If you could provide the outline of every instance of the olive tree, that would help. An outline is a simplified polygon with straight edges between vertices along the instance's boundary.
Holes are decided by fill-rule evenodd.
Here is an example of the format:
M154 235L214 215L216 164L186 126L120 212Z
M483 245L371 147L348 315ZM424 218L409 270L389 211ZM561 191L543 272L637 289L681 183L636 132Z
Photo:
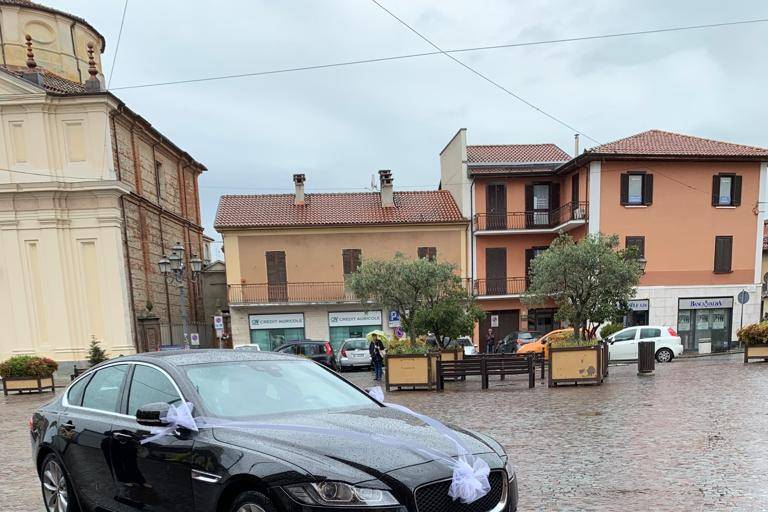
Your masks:
M568 235L561 235L547 249L532 260L529 271L529 287L523 298L524 303L531 305L543 304L550 300L554 301L558 309L555 317L559 320L566 320L572 325L577 338L594 338L596 328L602 323L625 314L628 309L628 302L631 298L642 274L642 269L633 250L618 250L619 240L616 235L591 234L577 242Z

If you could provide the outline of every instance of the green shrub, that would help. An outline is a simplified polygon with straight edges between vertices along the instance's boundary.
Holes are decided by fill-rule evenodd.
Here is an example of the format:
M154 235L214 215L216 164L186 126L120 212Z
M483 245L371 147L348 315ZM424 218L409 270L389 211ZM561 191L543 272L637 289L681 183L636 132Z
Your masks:
M738 338L741 342L745 342L752 345L757 344L768 344L768 321L747 325L738 330L737 333Z
M0 377L4 378L23 377L39 377L44 378L51 377L58 368L58 364L52 359L26 355L12 357L0 364Z
M87 359L92 367L108 359L105 351L101 348L100 343L96 338L96 337L92 335Z
M394 339L390 341L387 347L387 355L408 355L415 354L413 355L425 354L430 350L425 341L417 339L416 341L412 341L406 338L401 339Z
M616 322L610 322L602 327L600 330L600 338L605 339L615 333L623 329L623 324Z

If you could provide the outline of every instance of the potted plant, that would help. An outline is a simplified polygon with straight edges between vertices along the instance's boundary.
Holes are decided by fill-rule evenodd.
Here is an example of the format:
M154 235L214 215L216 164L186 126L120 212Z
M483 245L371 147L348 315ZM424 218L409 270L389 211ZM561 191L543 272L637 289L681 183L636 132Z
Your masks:
M386 364L386 389L396 388L400 389L404 387L432 389L436 386L436 366L441 354L430 352L426 342L420 340L412 341L408 339L396 339L389 344L385 358Z
M744 345L744 362L746 363L753 359L762 359L768 362L768 321L764 321L759 323L747 325L737 331L738 338Z
M33 391L42 392L49 389L55 393L53 375L58 368L58 364L52 359L34 356L24 355L22 356L14 356L0 364L0 374L3 384L3 392L7 396L10 391Z

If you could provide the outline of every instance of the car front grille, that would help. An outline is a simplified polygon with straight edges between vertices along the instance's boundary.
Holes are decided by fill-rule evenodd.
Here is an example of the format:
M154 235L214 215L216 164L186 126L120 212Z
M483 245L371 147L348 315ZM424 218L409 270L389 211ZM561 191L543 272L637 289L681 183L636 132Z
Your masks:
M415 493L415 500L418 512L488 512L493 510L506 498L507 488L505 473L501 471L492 471L489 476L489 482L492 488L486 495L471 503L466 504L453 500L448 494L451 483L451 479L424 485L418 488Z

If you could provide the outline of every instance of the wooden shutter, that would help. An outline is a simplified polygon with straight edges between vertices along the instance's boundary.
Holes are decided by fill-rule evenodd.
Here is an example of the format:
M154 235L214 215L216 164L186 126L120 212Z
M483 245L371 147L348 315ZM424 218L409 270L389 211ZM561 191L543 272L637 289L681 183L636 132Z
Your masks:
M417 252L418 254L418 258L421 259L425 258L433 262L436 258L436 247L419 247Z
M343 265L343 269L344 275L350 275L356 272L361 262L361 249L343 249L342 252Z
M550 211L557 210L560 206L560 183L554 182L550 184L549 192L550 198L549 196L550 203L549 207Z
M506 294L507 262L507 252L506 248L486 248L486 294L493 295L501 295Z
M530 266L531 262L535 256L535 248L529 248L525 250L525 268L526 290L530 284L530 280L529 276L530 272Z
M525 227L528 228L533 225L534 217L533 213L534 193L534 184L525 184L525 211L524 215L525 219Z
M629 191L629 174L623 173L620 177L620 205L628 205L629 203L628 197Z
M643 204L648 205L652 204L653 200L653 174L646 174L643 178Z
M733 236L717 236L715 242L715 252L714 273L726 273L731 272L732 266L732 252Z
M712 206L719 206L719 197L720 179L720 175L713 175L712 180Z
M283 284L287 282L286 264L285 251L266 251L267 277L268 284Z
M742 182L742 176L738 175L733 176L732 187L732 206L740 206L741 202Z
M579 176L578 172L572 176L572 194L571 198L572 206L574 209L578 208L579 198Z

